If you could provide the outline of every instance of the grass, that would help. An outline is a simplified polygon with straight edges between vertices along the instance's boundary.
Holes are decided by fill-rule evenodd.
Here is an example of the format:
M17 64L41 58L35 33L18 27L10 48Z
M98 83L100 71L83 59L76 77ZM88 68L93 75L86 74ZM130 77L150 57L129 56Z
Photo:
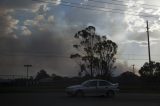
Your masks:
M12 86L14 87L0 87L0 93L31 93L36 92L34 93L39 92L64 92L65 89L63 88L59 88L59 89L52 86L37 86L23 87L16 87Z

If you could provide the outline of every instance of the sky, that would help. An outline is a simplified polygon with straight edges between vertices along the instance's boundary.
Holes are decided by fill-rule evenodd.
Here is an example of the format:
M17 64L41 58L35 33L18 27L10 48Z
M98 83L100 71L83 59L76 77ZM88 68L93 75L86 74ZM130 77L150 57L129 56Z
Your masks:
M26 68L23 66L26 64L32 64L32 66L29 70L29 75L35 75L39 70L44 69L50 74L54 73L59 75L68 76L74 76L78 74L79 68L75 61L69 58L71 53L75 52L72 46L74 43L74 34L90 25L95 26L97 34L107 36L107 38L112 40L118 44L118 48L117 59L116 63L117 67L113 72L117 75L125 71L132 71L132 65L134 64L137 71L148 59L147 37L146 30L146 19L149 23L150 32L151 52L151 57L153 61L160 61L160 45L160 35L159 37L160 29L160 0L92 0L0 0L0 75L26 75Z

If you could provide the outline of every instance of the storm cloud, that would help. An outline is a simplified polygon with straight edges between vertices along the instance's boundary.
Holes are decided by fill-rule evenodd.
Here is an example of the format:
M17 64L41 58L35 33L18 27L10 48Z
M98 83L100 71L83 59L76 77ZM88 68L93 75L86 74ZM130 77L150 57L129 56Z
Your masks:
M34 0L22 0L24 1L20 0L13 0L15 1L11 0L1 0L0 3L0 7L3 8L7 9L20 8L27 8L33 5L34 5L35 1L34 3Z
M118 52L119 58L124 60L120 62L122 63L127 60L127 56L120 55L122 54L133 54L138 50L140 54L146 54L146 47L147 43L146 30L146 20L149 20L151 39L152 49L152 53L156 53L160 51L155 48L160 44L159 39L160 39L159 34L160 29L159 26L159 18L155 18L157 19L142 17L142 15L151 15L155 16L160 17L159 8L155 9L146 9L146 6L142 5L144 3L152 3L148 0L130 0L130 2L122 1L124 2L117 2L110 0L105 0L106 2L110 2L114 4L111 4L95 2L91 0L69 0L68 2L78 3L80 6L85 7L85 5L91 5L97 7L102 7L106 8L119 9L123 10L116 13L112 12L108 12L77 8L69 6L65 6L61 5L62 0L50 0L50 2L38 2L38 0L0 0L0 57L1 55L0 64L0 74L18 74L25 75L25 68L22 66L25 64L32 64L33 66L30 71L30 75L35 75L38 70L42 69L46 69L50 73L54 73L62 75L77 75L79 69L75 62L69 58L69 55L74 52L72 45L74 41L73 37L76 32L90 25L95 26L97 33L101 35L105 35L119 45ZM129 70L128 66L120 64L119 66L122 72L124 70ZM142 63L135 61L127 61L129 65L137 63L143 64L144 60ZM157 4L158 0L156 1L152 4ZM127 13L136 14L134 15L130 15ZM114 5L115 3L120 5Z
M63 27L57 25L54 19L54 15L53 14L49 15L44 14L47 10L46 3L45 4L41 3L37 3L37 4L31 0L25 1L25 2L21 0L13 1L15 2L8 0L9 1L4 0L0 1L1 8L0 15L0 24L1 22L0 29L1 27L0 33L1 31L0 40L0 48L1 46L0 53L1 58L0 61L0 65L1 69L0 70L1 74L10 74L23 75L25 74L25 70L23 66L25 64L32 64L33 68L31 72L30 71L30 75L35 75L37 71L41 69L45 69L46 70L51 74L51 73L55 73L63 75L75 75L76 71L71 71L76 67L74 63L69 57L72 50L72 37L74 37L69 35L74 35L75 31L78 31L73 27L68 27L63 28ZM36 12L38 12L37 14L33 16L35 18L31 19L25 19L22 21L13 17L12 14L16 12L16 9L25 9L24 12L29 11L31 15L32 14ZM38 4L38 6L36 11L32 11L31 12L30 7L37 6Z

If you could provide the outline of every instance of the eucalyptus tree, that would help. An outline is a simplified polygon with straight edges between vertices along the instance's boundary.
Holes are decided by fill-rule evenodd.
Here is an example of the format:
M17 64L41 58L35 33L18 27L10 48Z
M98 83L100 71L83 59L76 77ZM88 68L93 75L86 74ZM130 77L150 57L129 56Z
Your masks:
M82 30L77 32L74 37L76 40L76 44L73 45L73 46L77 51L77 53L71 54L71 58L76 60L76 62L80 65L81 69L81 72L85 72L85 73L90 75L91 77L99 75L102 76L107 76L112 73L111 72L111 71L114 66L115 60L115 56L117 52L117 48L118 48L117 44L112 41L107 39L105 36L101 36L96 34L96 28L92 26L90 26Z

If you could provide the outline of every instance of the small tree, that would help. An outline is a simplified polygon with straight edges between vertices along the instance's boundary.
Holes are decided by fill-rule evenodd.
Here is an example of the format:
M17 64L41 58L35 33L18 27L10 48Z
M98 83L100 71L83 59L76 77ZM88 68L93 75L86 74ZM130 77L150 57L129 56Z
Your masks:
M37 74L35 79L38 80L46 78L49 78L50 77L48 73L47 75L47 72L43 69L41 70L37 73Z
M139 71L139 73L143 79L151 81L158 80L160 77L160 63L158 62L151 61L150 63L146 62L141 68Z

